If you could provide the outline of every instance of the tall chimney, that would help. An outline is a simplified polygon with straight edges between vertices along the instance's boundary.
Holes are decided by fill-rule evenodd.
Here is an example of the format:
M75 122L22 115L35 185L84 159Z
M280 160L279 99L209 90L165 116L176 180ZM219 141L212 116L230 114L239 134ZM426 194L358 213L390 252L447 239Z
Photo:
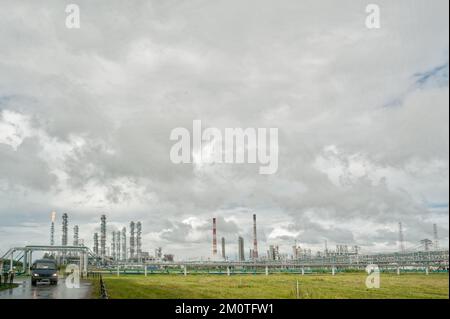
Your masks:
M253 257L254 259L258 258L257 240L256 220L256 214L253 214L253 247L254 245L253 252Z
M217 254L217 246L216 229L216 218L213 218L213 256L214 258Z
M223 237L221 239L222 253L222 257L225 261L226 259L225 244L225 238Z
M239 261L243 261L245 260L244 245L244 240L240 235L238 238L238 259Z

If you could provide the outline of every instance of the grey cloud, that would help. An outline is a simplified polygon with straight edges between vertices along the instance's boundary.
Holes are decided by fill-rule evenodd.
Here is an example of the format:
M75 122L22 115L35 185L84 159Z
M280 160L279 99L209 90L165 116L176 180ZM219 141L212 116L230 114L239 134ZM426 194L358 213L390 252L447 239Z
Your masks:
M13 189L19 186L45 192L51 190L57 180L55 176L51 173L50 168L44 160L36 156L40 149L39 140L31 138L26 138L16 151L8 145L0 144L0 159L1 157L0 174L1 178L9 184L11 189Z
M46 224L50 210L69 211L88 241L101 213L106 212L112 228L139 219L143 224L146 250L162 244L182 255L207 255L210 250L209 223L196 228L181 221L192 216L207 222L216 214L220 231L234 244L239 233L250 243L251 225L245 211L256 211L258 217L261 245L269 244L269 235L278 225L278 219L286 219L288 230L301 233L298 238L309 246L319 245L325 237L338 243L361 243L368 246L394 245L395 232L387 227L401 220L409 227L411 244L427 234L431 219L442 219L427 208L426 202L448 202L448 45L448 2L443 0L433 2L381 1L383 27L375 31L364 27L366 1L300 1L157 1L96 1L80 1L82 27L78 31L64 28L64 5L56 1L3 2L0 17L0 38L5 44L0 51L0 107L30 116L33 133L15 151L8 145L0 144L0 215L11 225L28 219ZM170 131L177 126L191 129L193 119L201 119L204 127L278 127L280 135L279 171L273 176L259 176L254 165L217 165L199 169L192 165L175 165L169 161ZM334 166L323 172L315 166L317 158L330 156L323 149L333 145L339 152ZM362 156L370 166L364 174L355 176L350 173L354 155ZM365 220L376 228L365 237L355 224ZM276 240L291 246L293 237L281 235ZM441 228L442 238L448 238L448 221ZM425 85L417 85L418 74L428 79ZM336 185L327 174L336 174L341 184ZM447 64L447 68L433 73L434 68ZM30 240L45 240L31 234ZM431 73L440 78L431 80Z

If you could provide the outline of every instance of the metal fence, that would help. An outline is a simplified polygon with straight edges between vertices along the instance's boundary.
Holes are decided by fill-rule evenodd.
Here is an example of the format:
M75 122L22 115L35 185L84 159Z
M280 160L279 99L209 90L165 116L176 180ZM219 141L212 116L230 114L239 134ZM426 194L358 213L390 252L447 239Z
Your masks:
M97 271L92 271L87 273L87 278L91 278L94 280L98 280L100 293L100 298L103 299L108 299L108 295L105 284L103 278L102 273Z

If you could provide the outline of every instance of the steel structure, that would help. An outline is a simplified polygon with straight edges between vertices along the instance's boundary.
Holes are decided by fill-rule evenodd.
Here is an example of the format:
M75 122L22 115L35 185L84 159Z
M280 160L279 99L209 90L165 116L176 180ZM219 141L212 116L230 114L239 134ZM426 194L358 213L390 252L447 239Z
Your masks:
M106 216L102 214L101 219L100 240L100 255L103 261L105 259L106 255Z
M55 226L56 212L53 211L51 215L51 220L50 237L50 245L53 246L54 244L54 240Z
M138 221L136 224L136 257L139 263L141 261L142 249L142 243L141 239L142 233L142 226L141 222Z
M127 260L127 252L126 229L124 226L122 229L121 239L122 237L122 260L125 261Z
M423 245L425 251L429 251L431 246L432 246L432 242L433 243L430 239L426 238L420 241L421 245Z
M376 264L382 269L402 267L400 268L411 267L443 267L448 268L449 264L449 250L442 250L440 251L423 251L367 255L345 255L329 257L315 257L308 259L304 259L284 261L253 260L245 261L190 261L168 262L152 262L146 263L146 265L169 266L176 266L185 265L191 267L225 267L229 266L240 267L255 267L288 268L314 268L327 268L336 267L344 269L347 268L354 268L363 269L370 264Z
M68 217L67 213L64 213L62 216L62 238L61 242L62 246L66 246L68 242Z
M48 252L57 252L66 255L71 253L78 254L82 262L81 266L81 270L85 273L87 272L89 259L91 260L91 263L96 263L99 259L97 255L92 252L88 247L82 246L71 246L63 245L59 246L51 245L28 245L23 247L14 247L9 249L0 259L0 260L8 258L10 263L10 269L13 269L13 264L14 260L18 261L22 261L25 273L30 274L31 270L32 261L32 257L33 253L37 251Z
M73 229L74 233L73 238L73 246L78 246L79 244L79 226L77 225L75 225Z
M439 248L439 240L438 235L437 224L433 224L433 234L434 244L433 242L434 246L434 250L438 250Z
M111 251L111 255L113 260L116 260L116 233L114 230L111 235L112 235Z
M130 250L129 259L133 259L135 256L135 224L132 220L132 222L130 222Z
M121 232L119 231L117 231L115 237L116 235L116 260L121 260L122 257L121 252Z
M310 271L315 270L343 270L347 269L362 270L369 264L375 264L383 271L406 269L429 270L432 266L436 269L448 271L449 263L449 250L427 251L422 250L400 253L391 253L367 255L342 255L302 258L295 260L271 260L223 261L216 260L206 261L156 261L143 263L120 261L115 262L111 260L109 264L104 266L106 270L117 267L143 269L151 268L156 269L164 269L168 267L196 269L238 269L257 271L257 269L279 269L279 271L299 271L303 273L305 269ZM81 271L87 273L89 264L101 270L100 257L85 246L52 246L30 245L23 247L14 247L8 250L0 259L8 258L12 269L15 260L23 262L23 268L26 273L30 273L30 267L32 263L32 254L36 251L67 253L72 253L79 256Z
M99 248L98 233L94 233L94 238L93 236L94 244L93 250L96 255L100 254L99 253Z

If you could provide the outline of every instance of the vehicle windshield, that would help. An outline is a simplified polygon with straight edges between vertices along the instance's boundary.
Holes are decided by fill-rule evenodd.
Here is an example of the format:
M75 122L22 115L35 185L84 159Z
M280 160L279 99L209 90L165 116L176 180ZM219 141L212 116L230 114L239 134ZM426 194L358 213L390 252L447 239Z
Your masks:
M48 269L52 270L56 269L56 267L54 263L48 263L42 262L38 262L37 264L36 262L34 269Z

